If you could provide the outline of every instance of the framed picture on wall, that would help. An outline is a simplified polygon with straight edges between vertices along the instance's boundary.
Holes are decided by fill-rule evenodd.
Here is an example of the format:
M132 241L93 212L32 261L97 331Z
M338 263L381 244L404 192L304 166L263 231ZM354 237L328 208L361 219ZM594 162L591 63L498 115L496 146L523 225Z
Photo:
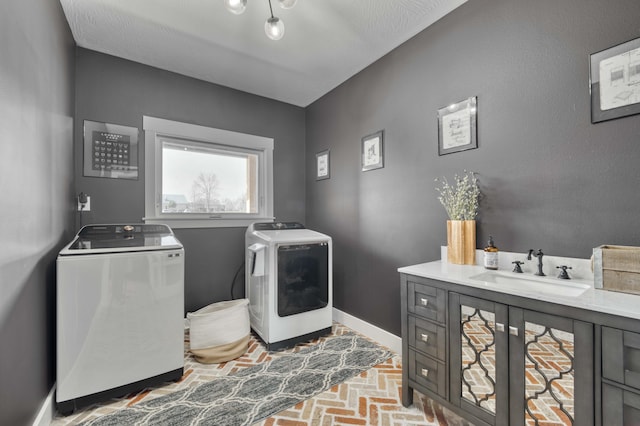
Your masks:
M439 155L443 155L477 148L477 97L471 97L464 100L439 109L437 114L438 120L438 151Z
M638 38L590 55L590 81L591 103L591 122L595 123L640 113L640 38Z
M316 180L330 179L330 150L324 150L316 154Z
M107 123L84 120L84 136L83 175L93 177L127 179L138 180L138 128Z
M384 140L383 142L384 135L384 129L362 138L361 145L361 153L362 171L368 171L384 167Z

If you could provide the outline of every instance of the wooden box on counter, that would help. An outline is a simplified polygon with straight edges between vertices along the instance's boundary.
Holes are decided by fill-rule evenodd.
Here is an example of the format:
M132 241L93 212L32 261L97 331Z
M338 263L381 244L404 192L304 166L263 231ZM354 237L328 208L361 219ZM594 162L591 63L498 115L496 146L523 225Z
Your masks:
M593 255L594 286L601 289L634 294L640 294L640 247L608 245L604 245L593 249Z

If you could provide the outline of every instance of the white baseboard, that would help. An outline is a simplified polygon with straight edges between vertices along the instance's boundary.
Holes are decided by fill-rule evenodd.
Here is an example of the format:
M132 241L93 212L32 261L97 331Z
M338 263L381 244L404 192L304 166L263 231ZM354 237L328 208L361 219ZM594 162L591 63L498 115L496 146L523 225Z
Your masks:
M47 396L43 402L39 411L32 425L33 426L49 426L53 420L55 413L54 395L56 387L55 382L52 388Z
M372 339L400 355L402 351L402 340L401 338L378 327L360 319L337 309L333 307L333 312L332 316L333 320L344 325L361 334Z

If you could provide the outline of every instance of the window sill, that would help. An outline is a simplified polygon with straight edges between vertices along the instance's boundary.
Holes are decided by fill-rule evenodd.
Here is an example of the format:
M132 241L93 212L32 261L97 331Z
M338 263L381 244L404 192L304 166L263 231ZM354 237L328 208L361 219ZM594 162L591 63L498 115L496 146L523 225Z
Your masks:
M143 218L144 223L151 224L167 224L171 229L204 228L216 228L247 227L253 223L260 222L271 222L276 218L272 217L254 218L232 219L231 218L209 219L177 218Z

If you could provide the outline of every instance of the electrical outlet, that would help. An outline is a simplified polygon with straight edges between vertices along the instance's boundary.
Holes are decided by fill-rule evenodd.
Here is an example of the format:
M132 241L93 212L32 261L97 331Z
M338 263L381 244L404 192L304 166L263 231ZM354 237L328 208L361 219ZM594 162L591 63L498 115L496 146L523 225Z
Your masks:
M82 205L82 204L78 199L78 211L86 212L91 210L90 207L91 207L90 202L90 196L86 196L86 203L84 203L84 209Z

